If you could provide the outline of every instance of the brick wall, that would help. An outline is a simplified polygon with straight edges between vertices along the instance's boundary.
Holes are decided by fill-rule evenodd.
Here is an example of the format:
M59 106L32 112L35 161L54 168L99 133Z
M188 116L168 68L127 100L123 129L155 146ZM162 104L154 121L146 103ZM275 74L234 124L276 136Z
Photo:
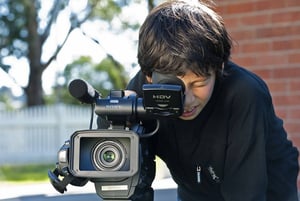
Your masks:
M281 0L277 1L271 0L216 0L216 10L223 17L228 30L234 40L234 47L232 55L232 60L241 65L246 67L262 77L267 83L273 97L273 101L277 115L284 120L286 129L289 135L289 137L300 151L300 0ZM298 190L300 187L299 176L298 181Z

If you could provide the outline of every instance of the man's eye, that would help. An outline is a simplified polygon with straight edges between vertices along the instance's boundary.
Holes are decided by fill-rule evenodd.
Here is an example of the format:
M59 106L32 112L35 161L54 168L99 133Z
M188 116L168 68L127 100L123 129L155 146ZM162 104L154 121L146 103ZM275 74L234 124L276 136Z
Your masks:
M193 83L192 87L202 87L206 85L206 82L205 81L201 82L203 81L199 82L197 82Z

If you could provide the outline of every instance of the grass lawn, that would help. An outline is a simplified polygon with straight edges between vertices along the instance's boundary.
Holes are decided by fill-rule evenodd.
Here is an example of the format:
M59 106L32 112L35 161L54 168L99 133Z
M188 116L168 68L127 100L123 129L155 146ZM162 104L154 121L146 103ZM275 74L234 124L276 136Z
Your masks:
M43 165L38 164L34 164L32 165L6 165L0 166L0 181L24 182L25 181L44 181L48 180L48 173L47 173L49 169L52 170L56 167L52 164L41 164Z
M48 170L54 170L55 166L55 164L33 164L31 165L4 165L0 166L0 183L1 181L14 182L21 182L44 181L48 181ZM162 161L157 156L156 163L158 177L165 177L166 175L164 166Z

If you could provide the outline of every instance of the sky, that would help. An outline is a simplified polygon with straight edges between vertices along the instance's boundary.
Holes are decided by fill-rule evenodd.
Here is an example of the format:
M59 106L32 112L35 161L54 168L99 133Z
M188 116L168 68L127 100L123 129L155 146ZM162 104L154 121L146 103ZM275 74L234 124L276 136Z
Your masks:
M138 31L125 31L119 34L116 34L110 31L108 26L106 23L96 22L89 22L91 23L86 23L79 29L74 30L69 37L65 45L61 50L57 57L45 71L42 78L43 83L43 87L46 93L50 93L52 85L55 83L56 74L63 71L67 64L69 64L81 56L90 56L95 63L100 62L105 56L105 52L109 53L124 65L130 77L134 75L138 68L132 69L132 63L136 63L136 56L137 52L136 47L136 43L138 36ZM21 85L22 87L27 86L29 69L26 59L17 59L13 57L9 57L4 60L6 64L12 65L8 75L0 68L0 87L5 86L11 88L13 93L17 96L22 94ZM67 14L67 12L60 15L55 30L51 32L51 36L44 46L42 60L45 61L51 56L57 44L61 44L63 40L67 30L65 27L69 25ZM142 22L146 16L147 12L147 6L142 4L135 4L130 7L124 7L122 14L122 18L127 18L133 21ZM79 10L84 7L85 0L73 0L73 4L71 3L71 9L74 11ZM120 22L117 18L112 21L113 27L119 27ZM98 40L101 45L94 42L91 38ZM51 1L44 0L45 4L46 3ZM50 7L50 5L46 6L44 7Z

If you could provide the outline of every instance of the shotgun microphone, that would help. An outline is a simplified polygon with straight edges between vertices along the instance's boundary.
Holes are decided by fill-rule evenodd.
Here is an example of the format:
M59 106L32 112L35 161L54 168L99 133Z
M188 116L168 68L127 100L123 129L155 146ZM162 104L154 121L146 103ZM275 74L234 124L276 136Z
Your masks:
M89 83L81 79L75 79L71 81L69 85L69 91L72 96L83 103L90 104L95 103L96 101L96 99L98 99L100 95Z

